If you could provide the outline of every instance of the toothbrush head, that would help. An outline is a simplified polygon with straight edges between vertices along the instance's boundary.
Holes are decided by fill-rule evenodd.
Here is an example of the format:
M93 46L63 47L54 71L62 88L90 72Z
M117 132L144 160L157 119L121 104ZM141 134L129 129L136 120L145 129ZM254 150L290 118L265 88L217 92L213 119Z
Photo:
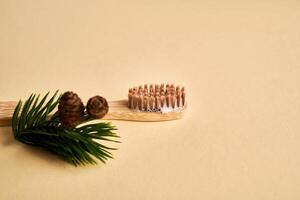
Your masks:
M150 84L149 86L149 88L147 84L136 87L129 88L128 93L128 107L132 110L139 112L158 112L162 113L175 112L182 109L186 106L186 96L184 87L176 86L175 88L174 84L154 84L156 85Z

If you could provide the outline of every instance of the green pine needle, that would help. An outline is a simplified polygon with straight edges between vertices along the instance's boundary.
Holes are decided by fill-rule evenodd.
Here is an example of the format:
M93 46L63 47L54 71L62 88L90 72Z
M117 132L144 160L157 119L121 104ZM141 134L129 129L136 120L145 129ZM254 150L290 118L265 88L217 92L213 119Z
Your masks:
M117 130L114 126L109 123L103 123L90 124L74 128L66 128L61 125L57 112L51 117L49 117L49 113L53 112L59 102L60 96L58 96L58 91L56 91L54 95L46 102L49 92L39 101L39 95L32 94L25 102L23 106L21 99L18 103L15 109L12 119L12 128L15 139L23 143L41 147L60 156L69 162L75 165L97 164L96 159L97 159L105 163L108 158L113 158L112 155L111 150L117 150L114 148L110 148L95 141L96 140L101 140L111 142L120 142L115 139L119 137L113 131Z

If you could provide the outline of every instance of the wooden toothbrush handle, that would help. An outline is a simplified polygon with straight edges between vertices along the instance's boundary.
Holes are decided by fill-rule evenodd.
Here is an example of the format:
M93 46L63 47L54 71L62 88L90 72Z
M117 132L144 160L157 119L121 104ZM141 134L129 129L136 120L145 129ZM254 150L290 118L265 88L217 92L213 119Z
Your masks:
M17 104L17 102L15 101L8 101L4 102L0 101L0 126L7 126L11 125L11 119L15 108Z
M179 110L175 112L165 113L143 112L138 112L132 111L128 108L127 104L127 100L120 100L118 101L110 101L108 102L109 106L109 111L105 116L105 117L101 119L110 120L117 120L140 121L162 121L173 120L182 118L185 110L186 106L180 110ZM0 102L0 126L7 126L11 125L11 119L15 108L18 102L14 101L7 101L5 102Z

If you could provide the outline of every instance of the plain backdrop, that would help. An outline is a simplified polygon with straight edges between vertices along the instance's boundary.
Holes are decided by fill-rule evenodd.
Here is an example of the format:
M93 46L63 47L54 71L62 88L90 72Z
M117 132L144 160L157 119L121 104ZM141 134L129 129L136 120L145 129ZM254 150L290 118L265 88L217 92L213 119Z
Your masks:
M62 92L69 90L76 92L84 101L96 94L104 96L109 100L125 99L129 87L146 83L173 83L185 86L187 91L188 109L184 119L170 122L144 123L117 121L111 122L118 127L122 143L115 146L120 149L114 152L114 159L105 164L75 168L53 155L22 144L13 139L10 127L0 127L0 199L23 199L37 200L46 199L80 199L141 200L218 199L293 200L300 199L300 122L300 2L296 0L209 1L187 0L133 0L127 1L81 0L0 0L0 101L26 99L32 92L41 93L58 89Z

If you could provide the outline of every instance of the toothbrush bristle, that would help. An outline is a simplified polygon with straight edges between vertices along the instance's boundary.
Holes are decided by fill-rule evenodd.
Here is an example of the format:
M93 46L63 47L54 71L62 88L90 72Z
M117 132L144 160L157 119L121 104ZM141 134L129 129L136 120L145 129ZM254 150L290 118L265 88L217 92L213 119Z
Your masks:
M169 84L150 84L148 88L148 84L141 85L137 87L129 88L128 93L128 107L133 110L137 111L154 112L170 112L175 111L185 106L185 91L184 87L177 86L167 83Z

